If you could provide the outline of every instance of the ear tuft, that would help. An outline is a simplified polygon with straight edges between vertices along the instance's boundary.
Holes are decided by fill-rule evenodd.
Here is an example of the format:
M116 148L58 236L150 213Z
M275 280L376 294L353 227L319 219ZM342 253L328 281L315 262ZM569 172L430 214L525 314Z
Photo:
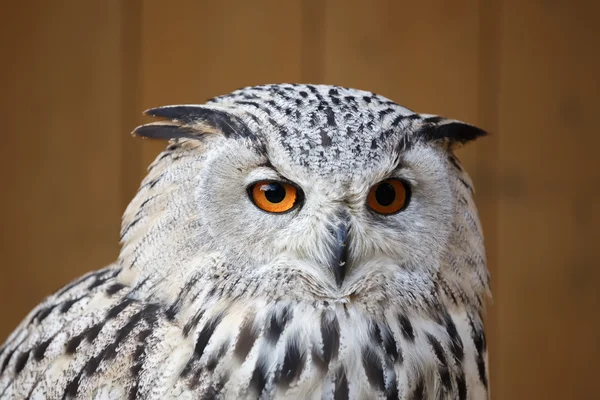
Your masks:
M441 117L430 117L424 119L425 124L420 128L418 134L426 141L444 141L449 143L452 145L461 145L469 142L486 135L488 133L481 128L459 121L446 119Z
M220 134L226 137L252 137L250 130L240 117L225 109L213 106L193 105L174 105L148 109L144 113L149 116L167 119L171 122L159 122L147 124L136 128L132 134L146 138L166 140L181 138L190 138L197 139L206 134Z

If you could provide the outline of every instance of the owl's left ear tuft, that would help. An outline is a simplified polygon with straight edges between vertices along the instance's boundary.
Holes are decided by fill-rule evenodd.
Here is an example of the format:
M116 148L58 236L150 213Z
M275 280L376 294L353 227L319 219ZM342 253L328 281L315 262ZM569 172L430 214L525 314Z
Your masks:
M453 146L465 144L483 136L487 135L487 132L480 128L460 121L442 118L443 117L428 117L423 120L424 124L419 129L417 135L427 142L436 141L441 141L446 142Z
M214 106L192 105L175 105L153 108L145 111L146 115L166 119L170 122L161 121L143 125L136 128L132 134L145 138L167 140L181 138L199 139L206 134L221 134L226 137L248 137L252 136L246 124L237 116L228 110L218 108Z

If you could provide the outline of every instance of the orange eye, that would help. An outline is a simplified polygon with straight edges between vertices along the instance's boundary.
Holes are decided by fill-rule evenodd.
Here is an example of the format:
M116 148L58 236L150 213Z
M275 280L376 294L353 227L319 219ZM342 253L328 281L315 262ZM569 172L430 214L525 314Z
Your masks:
M296 205L298 198L298 190L293 186L284 182L272 181L258 181L249 188L249 193L252 200L256 206L265 211L272 213L282 213L290 210Z
M410 193L407 184L398 179L387 179L377 184L370 189L367 199L367 202L370 208L376 212L382 214L392 214L400 211L405 208L408 203Z

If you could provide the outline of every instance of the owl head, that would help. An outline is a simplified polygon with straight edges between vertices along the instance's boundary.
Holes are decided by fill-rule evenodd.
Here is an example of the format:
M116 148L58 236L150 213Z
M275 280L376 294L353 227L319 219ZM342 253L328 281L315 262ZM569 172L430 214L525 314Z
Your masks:
M473 198L472 183L453 152L456 147L485 134L482 130L468 124L431 115L418 114L374 93L334 86L283 84L245 88L210 100L204 105L178 105L149 109L147 114L164 120L138 127L134 133L145 138L170 140L170 145L159 155L123 217L121 262L131 278L153 295L172 301L185 297L182 293L218 292L221 297L242 300L254 297L312 302L343 302L377 313L391 304L401 308L435 311L442 301L479 307L488 284L482 235Z

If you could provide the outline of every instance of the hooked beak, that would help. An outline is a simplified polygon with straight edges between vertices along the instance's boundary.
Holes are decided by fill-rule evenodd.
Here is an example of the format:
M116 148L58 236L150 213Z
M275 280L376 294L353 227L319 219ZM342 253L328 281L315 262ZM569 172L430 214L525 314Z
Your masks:
M335 240L332 251L332 257L330 261L330 267L334 275L338 288L342 284L346 274L348 253L349 226L349 222L348 218L343 218L335 228Z

